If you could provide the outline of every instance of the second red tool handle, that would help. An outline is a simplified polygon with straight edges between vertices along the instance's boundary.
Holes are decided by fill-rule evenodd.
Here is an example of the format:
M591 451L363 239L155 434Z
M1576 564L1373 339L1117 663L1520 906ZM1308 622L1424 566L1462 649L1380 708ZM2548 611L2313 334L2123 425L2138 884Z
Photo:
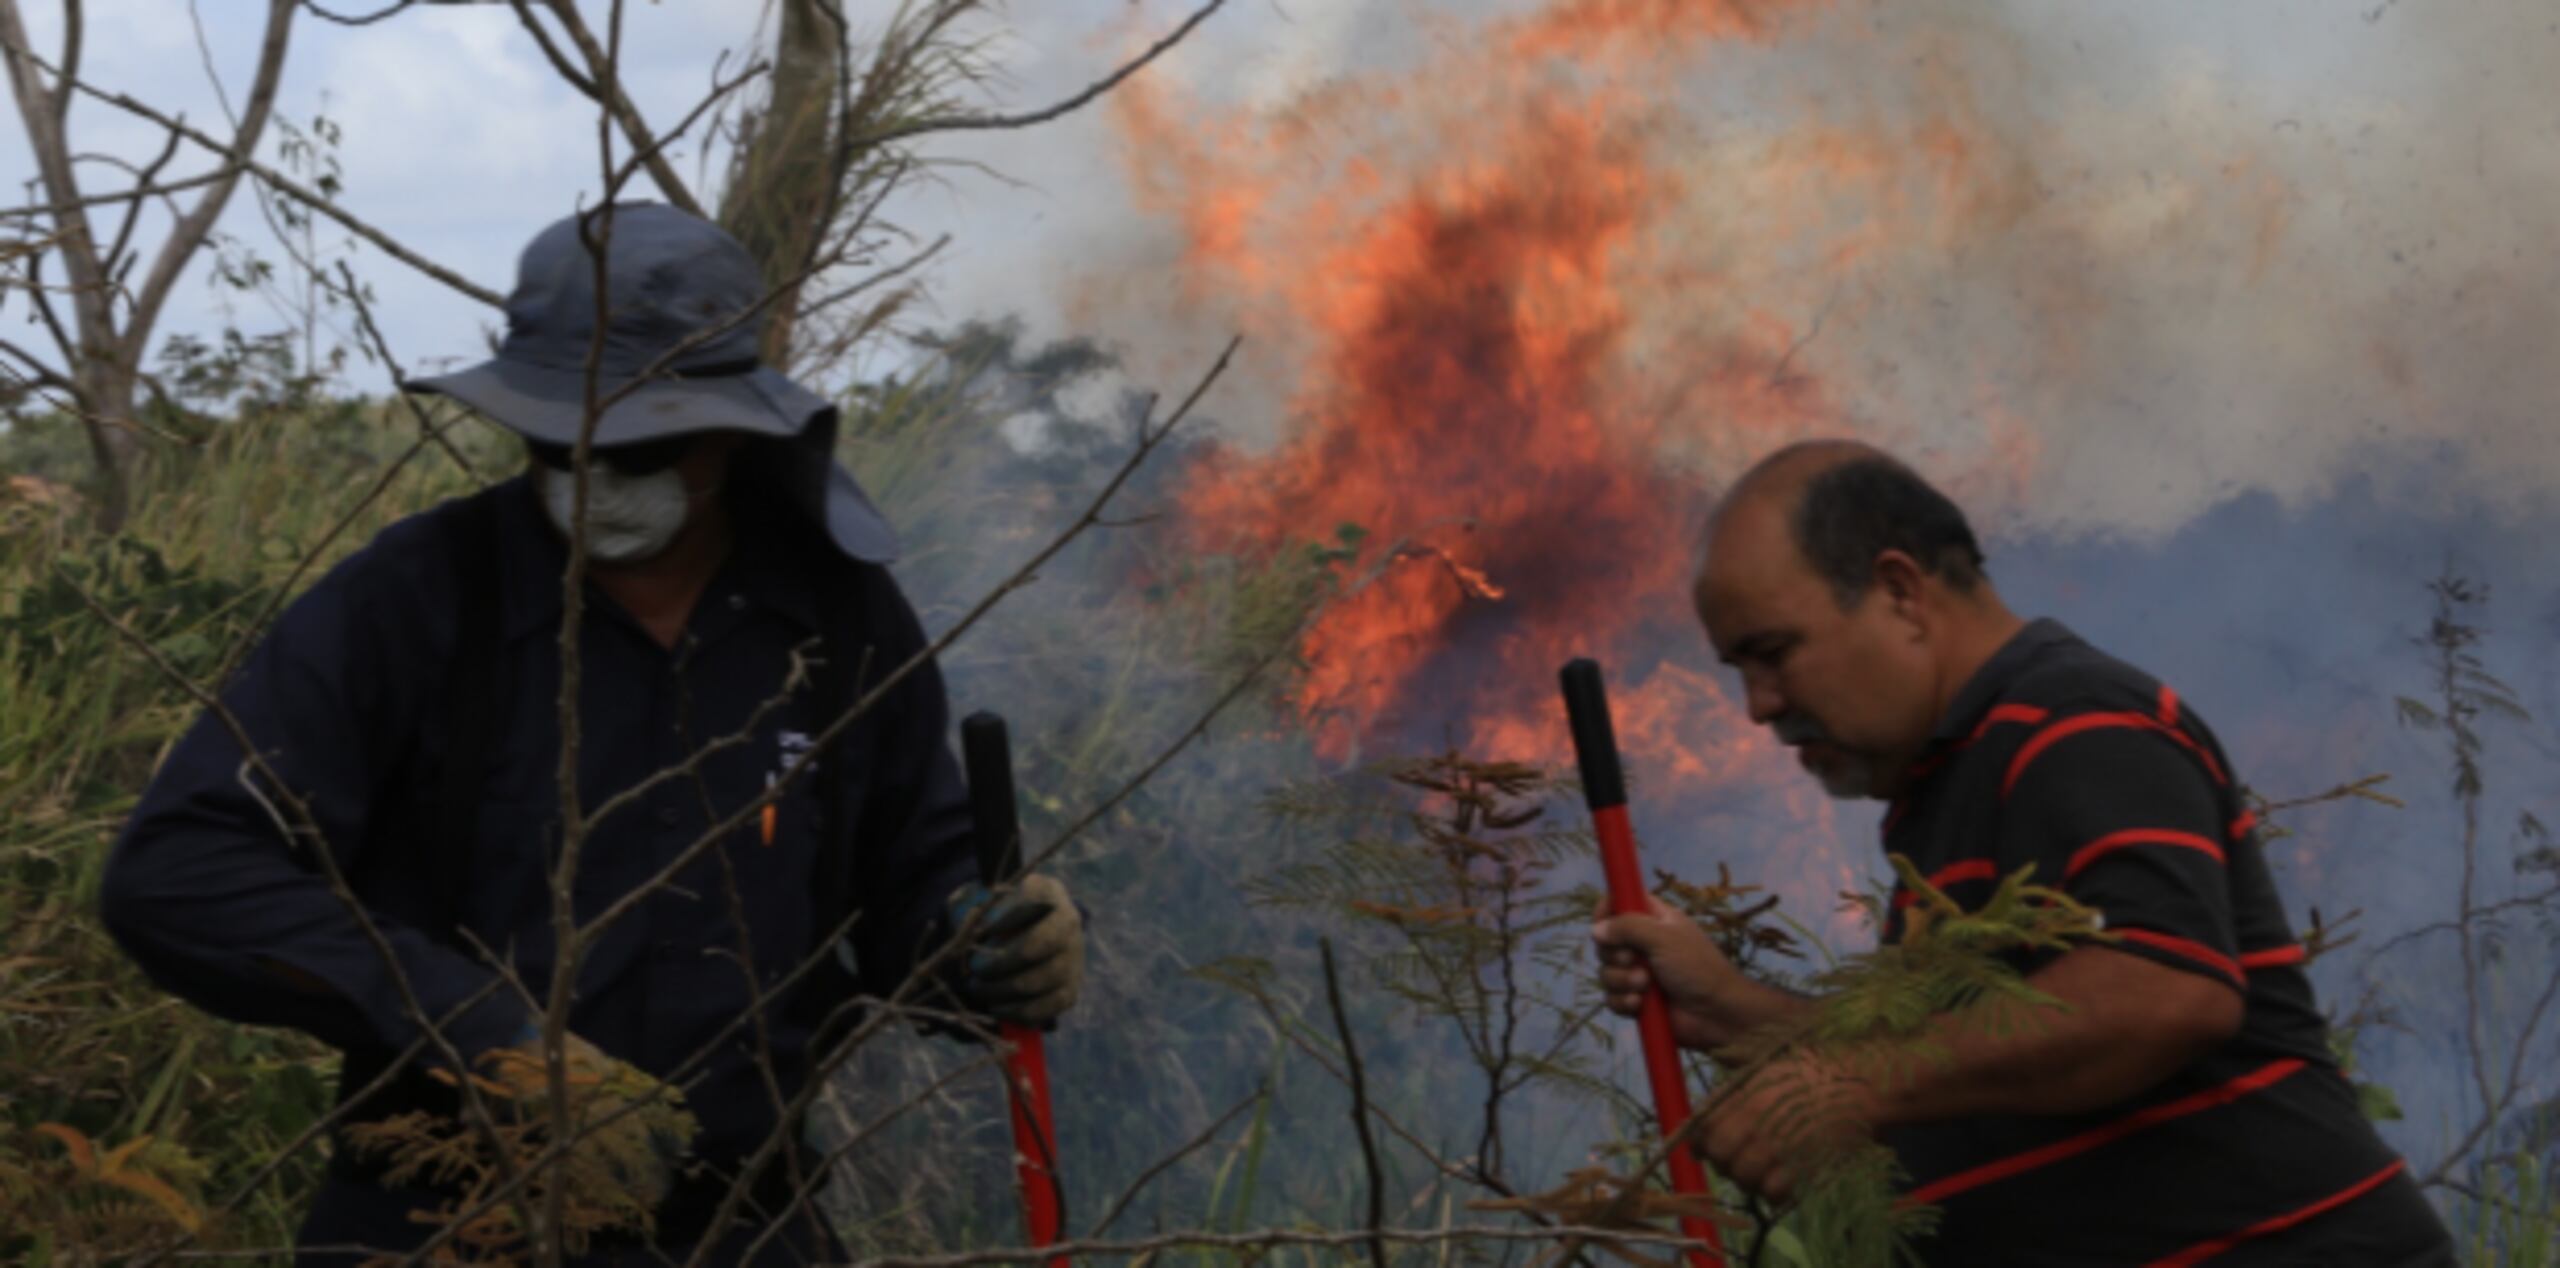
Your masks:
M1023 1197L1028 1239L1033 1246L1054 1245L1063 1235L1063 1215L1054 1163L1055 1134L1042 1033L1034 1027L1006 1023L1001 1029L1001 1038L1011 1049L1006 1061L1011 1126L1015 1149L1018 1187ZM1051 1259L1051 1268L1064 1268L1068 1260L1062 1256Z
M1568 662L1560 676L1587 802L1590 807L1613 915L1644 912L1647 893L1630 823L1624 780L1600 668L1588 658ZM1638 1018L1640 1039L1660 1129L1666 1138L1687 1123L1692 1113L1685 1073L1679 1059L1666 999L1658 986L1645 995ZM1685 1195L1709 1194L1705 1175L1690 1147L1675 1148L1666 1159L1673 1191ZM1711 1249L1689 1251L1687 1259L1694 1268L1722 1268L1721 1239L1714 1222L1701 1218L1682 1218L1682 1231Z
M1057 1171L1056 1139L1042 1032L1036 1027L1007 1023L999 1034L1009 1050L1004 1063L1018 1186L1023 1202L1027 1239L1032 1246L1054 1245L1063 1234L1063 1185ZM1018 806L1013 780L1008 731L1001 716L982 711L962 720L963 761L969 785L974 845L983 885L994 888L1022 871ZM1068 1268L1066 1256L1049 1258L1049 1268Z

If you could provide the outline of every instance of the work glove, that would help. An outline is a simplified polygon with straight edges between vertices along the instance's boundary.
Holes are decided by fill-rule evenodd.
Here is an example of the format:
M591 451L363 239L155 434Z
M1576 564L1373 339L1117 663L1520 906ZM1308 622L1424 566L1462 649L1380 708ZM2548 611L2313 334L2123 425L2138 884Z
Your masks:
M1051 1023L1076 1001L1083 981L1085 953L1082 917L1063 883L1049 876L1032 873L1001 892L972 884L956 894L952 906L955 923L963 927L982 909L986 909L965 962L960 989L964 1002L972 1009L1006 1023L1035 1026Z
M572 1106L572 1121L584 1130L580 1151L593 1150L592 1156L611 1160L610 1175L648 1210L664 1199L684 1164L695 1122L683 1109L681 1094L638 1068L611 1057L574 1033L563 1036L563 1053ZM539 1024L527 1022L511 1044L482 1054L475 1066L475 1081L482 1091L501 1099L522 1121L548 1121L550 1092Z

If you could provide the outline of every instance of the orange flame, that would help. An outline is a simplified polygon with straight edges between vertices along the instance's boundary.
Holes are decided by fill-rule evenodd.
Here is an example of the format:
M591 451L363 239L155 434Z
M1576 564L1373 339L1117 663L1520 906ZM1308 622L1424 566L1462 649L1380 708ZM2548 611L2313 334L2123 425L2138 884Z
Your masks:
M1366 533L1352 576L1375 576L1319 618L1300 649L1309 668L1296 702L1322 753L1340 761L1370 746L1456 745L1480 757L1556 762L1566 741L1554 672L1569 657L1593 654L1610 667L1631 773L1681 810L1684 832L1783 823L1799 875L1778 886L1818 913L1857 876L1833 836L1832 808L1709 676L1687 598L1693 541L1712 479L1789 440L1849 430L1798 353L1808 332L1745 299L1724 266L1704 265L1672 210L1696 206L1695 171L1660 154L1662 82L1648 83L1641 61L1667 44L1770 39L1787 5L1658 0L1563 0L1471 34L1405 81L1340 81L1279 111L1225 110L1141 84L1114 99L1136 199L1179 229L1185 302L1242 324L1265 355L1300 367L1285 390L1290 426L1266 452L1221 448L1186 474L1179 514L1198 550L1252 556L1356 526ZM1826 178L1881 187L1965 185L1971 158L1959 128L1936 124L1887 139L1822 133L1765 148L1749 198L1823 203ZM1785 249L1828 267L1857 255L1894 226L1825 213L1805 217L1816 242ZM1679 311L1669 326L1639 318Z

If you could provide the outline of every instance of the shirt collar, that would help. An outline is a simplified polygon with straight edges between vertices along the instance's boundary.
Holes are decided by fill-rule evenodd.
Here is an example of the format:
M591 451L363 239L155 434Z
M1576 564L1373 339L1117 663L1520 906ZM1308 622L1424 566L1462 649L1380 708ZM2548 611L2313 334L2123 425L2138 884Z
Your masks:
M2056 620L2041 617L2026 624L1987 659L1959 689L1931 736L1932 746L1963 740L1986 712L2010 686L2048 647L2077 640L2077 636Z
M739 601L775 611L813 634L820 630L809 569L803 567L809 544L781 516L759 512L749 499L735 499L731 507L736 535L729 557L704 590L701 604ZM567 564L567 546L550 523L530 475L518 475L499 490L501 610L506 637L514 639L558 623L561 612L561 575ZM590 585L590 606L601 600Z

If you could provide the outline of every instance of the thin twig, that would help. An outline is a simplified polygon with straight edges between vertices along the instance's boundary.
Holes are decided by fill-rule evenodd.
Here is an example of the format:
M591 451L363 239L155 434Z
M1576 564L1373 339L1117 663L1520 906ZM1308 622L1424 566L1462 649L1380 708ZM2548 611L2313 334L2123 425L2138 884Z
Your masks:
M1271 1094L1270 1083L1265 1079L1195 1136L1141 1172L1085 1234L1088 1239L1101 1237L1151 1182L1212 1141L1235 1119Z
M1081 92L1044 109L1018 115L966 116L920 119L862 136L856 145L876 146L929 133L1019 129L1051 121L1084 107L1116 87L1176 45L1224 5L1225 0L1209 0L1180 25L1141 54Z
M1352 1099L1352 1115L1363 1159L1368 1191L1368 1249L1373 1268L1386 1268L1384 1234L1384 1181L1369 1120L1365 1073L1342 998L1330 938L1319 938L1319 952L1327 1000L1342 1047Z
M373 318L364 290L346 260L338 261L342 282L340 292L349 302L357 318L358 330L375 357L390 371L395 386L408 380L405 372ZM396 395L404 402L424 437L431 437L451 460L475 483L483 481L481 475L467 457L443 435L444 428L434 423L412 393L397 390Z
M304 9L315 17L341 26L360 27L374 24L397 14L416 4L419 0L395 0L385 8L369 14L355 15L342 15L324 7L315 0L301 0Z
M175 117L121 93L106 91L78 79L69 80L81 94L156 124L237 163L242 170L333 221L403 263L461 293L494 308L504 308L504 297L495 291L479 285L416 252L322 194L291 177L244 154L234 154L230 146ZM30 53L21 57L51 72L55 69Z
M849 1268L975 1268L979 1265L1031 1262L1070 1256L1130 1258L1181 1248L1255 1252L1287 1247L1347 1249L1369 1240L1374 1234L1315 1232L1298 1229L1267 1229L1228 1233L1199 1231L1167 1233L1140 1239L1070 1241L1044 1247L1012 1247L939 1255L891 1255L858 1260ZM1508 1226L1459 1226L1426 1230L1390 1230L1374 1235L1391 1244L1413 1246L1472 1243L1534 1244L1579 1237L1676 1249L1706 1249L1709 1244L1670 1232L1570 1226L1526 1229ZM244 1256L290 1257L295 1247L250 1250L187 1252L180 1258L238 1260ZM302 1247L303 1254L320 1250L371 1256L382 1252L360 1246Z
M745 803L676 854L649 881L607 907L581 927L581 936L591 936L628 915L646 892L671 881L703 851L715 847L803 777L817 753L827 748L851 725L971 629L1004 598L1034 581L1047 564L1093 526L1116 494L1186 418L1212 384L1222 376L1242 340L1232 338L1213 365L1165 424L1143 432L1130 456L1089 502L1085 510L1020 567L986 594L948 630L869 688L843 713L812 738L811 745L781 771L773 786ZM1038 857L1045 858L1106 808L1078 824Z
M247 625L225 655L213 680L225 682L278 611L292 598L302 577L351 525L387 491L430 440L442 440L441 432L432 431L412 441L407 448L387 462L374 482L332 522L317 541L304 551L284 578L278 583L255 619Z
M875 1133L966 1076L998 1063L997 1051L990 1046L975 1057L947 1071L861 1127L827 1153L810 1178L796 1183L791 1201L780 1211L756 1213L768 1227L739 1252L740 1263L754 1263L759 1252L785 1227L789 1215L812 1203L836 1166Z
M1788 380L1791 366L1798 354L1820 336L1832 306L1838 298L1836 289L1816 313L1807 331L1791 342L1774 364L1766 379L1766 385L1773 388L1783 386Z
M1710 1244L1675 1233L1648 1230L1565 1226L1534 1228L1503 1226L1462 1226L1429 1230L1396 1229L1342 1233L1276 1229L1232 1233L1174 1232L1131 1241L1079 1240L1037 1248L1011 1248L929 1256L895 1255L859 1260L852 1268L972 1268L976 1265L1037 1260L1054 1256L1129 1257L1178 1248L1255 1251L1292 1247L1347 1250L1372 1241L1408 1246L1479 1242L1513 1244L1595 1240L1683 1249L1707 1249Z
M591 544L588 520L591 504L594 437L603 417L602 372L612 314L609 264L618 195L609 109L596 122L600 171L607 183L597 215L575 218L576 236L585 249L593 294L592 327L581 365L582 412L572 451L568 555L560 580L562 611L558 638L559 684L554 711L560 742L553 778L562 833L550 884L552 937L557 950L540 1025L553 1139L570 1135L572 1107L566 1046L569 1007L589 941L581 936L574 888L591 824L583 815L579 789L583 734L581 703L584 668L580 642L584 628ZM555 1185L546 1196L545 1234L534 1248L544 1268L563 1268L566 1250L559 1232L566 1205L566 1189ZM608 46L594 58L601 79L617 76L623 0L612 0L608 14Z
M579 14L572 0L548 0L547 7L579 50L593 76L594 95L614 123L618 125L633 147L634 156L672 205L698 218L710 218L698 199L663 156L662 149L636 106L624 91L619 71L619 26L621 11L618 6L609 13L607 39L601 45ZM514 0L520 15L530 20L521 0Z
M533 12L527 0L507 0L549 64L579 94L600 105L606 104L595 82L572 63Z
M975 625L1006 596L1030 583L1047 564L1092 525L1119 490L1187 417L1212 384L1222 376L1242 338L1232 339L1219 358L1162 427L1142 427L1133 451L1076 520L970 609L952 628L889 673L811 739L811 743L765 791L691 843L653 877L591 919L580 935L622 918L636 906L638 896L670 882L695 855L725 839L808 771L817 754L828 749L848 727ZM892 1001L904 1001L963 950L972 926L966 926L909 972ZM832 1056L819 1060L809 1087L793 1100L796 1114L816 1095L816 1085L835 1062ZM734 1217L744 1194L734 1189L713 1217L715 1227ZM769 1138L742 1169L754 1175L782 1142ZM850 1052L876 1030L878 1018L871 1018L846 1040L841 1051ZM1050 848L1052 852L1070 838L1063 837ZM1151 770L1171 759L1163 755Z
M223 700L189 677L135 629L113 614L76 578L57 568L56 575L92 615L110 628L224 727L243 754L243 787L269 811L288 846L298 840L384 964L400 1000L404 1017L421 1028L422 1036L453 1071L467 1072L470 1064L441 1029L445 1020L430 1016L386 936L353 891L308 806L264 757L245 725ZM496 1140L494 1118L471 1078L458 1078L470 1121L505 1168L512 1170L512 1162ZM478 1001L476 997L457 1006L452 1016L461 1016ZM262 779L273 796L257 786Z
M1487 1173L1482 1168L1465 1166L1444 1156L1384 1108L1373 1104L1369 1110L1379 1123L1443 1176L1468 1182L1505 1198L1519 1198L1519 1191L1501 1177ZM1263 991L1247 989L1244 993L1261 1008L1275 1033L1312 1061L1324 1074L1340 1082L1348 1077L1333 1062L1330 1056L1283 1013L1278 1003ZM1536 1223L1547 1223L1547 1217L1533 1209L1521 1213Z
M715 71L712 89L671 130L651 140L627 159L615 172L608 186L617 188L624 184L645 164L654 170L664 166L664 151L681 138L707 114L739 88L771 70L770 62L755 61L731 79L720 80Z
M2475 920L2522 908L2551 905L2560 898L2560 883L2541 890L2468 909L2467 917ZM2417 926L2402 932L2373 946L2360 963L2360 967L2368 968L2377 958L2413 940L2437 933L2454 931L2462 927L2460 921L2446 920Z
M200 174L155 185L148 185L108 194L85 195L65 201L33 204L0 209L0 219L58 215L75 209L134 201L172 194L199 187L239 174L236 165L225 164Z

